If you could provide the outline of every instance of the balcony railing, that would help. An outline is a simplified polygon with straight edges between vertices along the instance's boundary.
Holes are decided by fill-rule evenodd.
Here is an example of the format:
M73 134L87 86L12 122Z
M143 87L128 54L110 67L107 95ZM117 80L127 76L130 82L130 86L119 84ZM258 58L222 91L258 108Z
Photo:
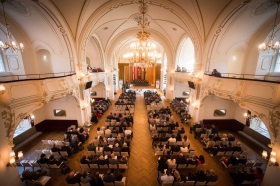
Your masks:
M277 73L276 75L272 74L263 75L247 74L243 74L227 73L221 73L221 77L223 78L240 79L249 80L260 81L273 82L280 83L280 74L278 75ZM206 72L203 74L207 75L211 75L213 73L211 72Z
M10 75L9 73L5 73L8 75L3 74L2 76L0 73L0 83L5 83L18 81L33 80L47 79L52 78L56 78L70 76L77 74L73 71L68 71L70 72L62 72L52 73L38 74L34 74L16 75Z

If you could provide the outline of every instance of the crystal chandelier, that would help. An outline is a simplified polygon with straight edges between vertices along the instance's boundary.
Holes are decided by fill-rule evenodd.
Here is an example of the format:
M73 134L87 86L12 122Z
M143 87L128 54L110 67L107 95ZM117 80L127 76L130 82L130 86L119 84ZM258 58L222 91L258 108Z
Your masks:
M6 32L7 42L3 41L0 41L0 48L5 51L12 52L23 52L24 46L22 43L19 43L19 45L14 41L11 39L13 38L8 28L9 26L7 22L6 15L4 7L4 4L5 0L1 0L3 11L5 23L6 28Z
M132 43L130 47L131 51L131 52L124 54L123 57L128 60L129 60L130 64L130 65L142 67L149 67L154 66L160 61L162 57L161 53L157 53L157 47L155 43L148 41L150 36L149 32L145 31L145 27L149 25L149 21L145 19L145 12L146 14L148 8L147 3L146 3L142 0L142 3L139 8L141 15L142 13L142 19L137 23L142 26L142 31L138 32L137 35L138 41L134 43Z
M278 1L277 4L277 9L274 21L272 32L268 39L268 41L263 43L259 45L258 49L260 50L258 51L264 51L268 52L272 51L274 52L278 50L279 50L279 45L280 45L279 41L274 41L276 32L274 32L275 30L276 25L277 27L276 22L278 14L279 7L280 1Z

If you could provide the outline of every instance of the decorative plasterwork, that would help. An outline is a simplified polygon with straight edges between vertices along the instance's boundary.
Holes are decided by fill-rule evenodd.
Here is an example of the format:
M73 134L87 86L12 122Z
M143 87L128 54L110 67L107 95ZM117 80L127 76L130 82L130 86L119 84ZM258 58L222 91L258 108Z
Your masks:
M270 123L269 127L271 131L272 132L275 139L275 142L277 142L277 140L279 132L280 115L280 107L278 106L276 107L271 111L269 113L269 117Z
M256 116L268 122L265 123L270 130L271 136L271 141L273 142L277 141L279 131L280 113L279 101L279 97L277 93L280 87L280 84L274 83L263 82L259 82L244 80L236 80L224 78L219 78L211 76L206 76L203 80L201 89L200 98L200 102L202 103L205 97L211 94L224 99L231 100L238 104L242 108L247 109L256 114ZM269 112L266 113L261 113L255 110L256 107L261 108Z
M1 113L1 120L4 121L3 123L6 130L6 136L8 139L9 145L11 146L13 145L12 138L13 140L13 136L12 135L15 130L15 125L16 125L14 121L15 115L9 107L4 107L3 111Z

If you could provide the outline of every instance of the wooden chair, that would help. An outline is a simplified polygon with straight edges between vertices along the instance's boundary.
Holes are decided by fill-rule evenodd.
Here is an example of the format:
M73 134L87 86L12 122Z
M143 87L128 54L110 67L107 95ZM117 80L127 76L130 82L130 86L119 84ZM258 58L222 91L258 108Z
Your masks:
M187 165L185 164L178 164L178 169L183 169L187 168Z
M121 152L121 156L125 156L128 157L129 156L128 152Z
M82 164L80 163L81 172L85 171L89 169L89 165L87 164Z
M104 165L99 165L99 168L102 169L108 169L108 165L106 164Z
M119 169L128 169L128 165L126 164L119 164Z
M43 176L38 179L34 181L35 185L46 185L47 183L51 178L50 176Z
M88 155L90 156L91 155L95 156L96 155L95 151L88 151Z
M206 181L202 181L201 183L201 181L197 181L195 185L197 185L195 186L199 185L197 186L206 185Z
M65 157L69 157L68 152L66 151L60 151L61 156Z
M186 181L184 184L184 186L191 186L195 185L195 181Z
M112 169L118 169L118 165L116 164L109 164L109 168Z
M98 164L89 164L90 169L99 169L99 168Z
M115 186L125 186L126 184L126 177L123 177L121 181L115 181Z
M209 185L213 186L217 185L218 181L214 182L209 182L205 185Z
M226 151L224 155L227 156L232 156L233 152L234 151Z
M225 152L226 151L218 151L216 155L217 156L224 156Z
M114 182L103 182L104 186L114 186Z

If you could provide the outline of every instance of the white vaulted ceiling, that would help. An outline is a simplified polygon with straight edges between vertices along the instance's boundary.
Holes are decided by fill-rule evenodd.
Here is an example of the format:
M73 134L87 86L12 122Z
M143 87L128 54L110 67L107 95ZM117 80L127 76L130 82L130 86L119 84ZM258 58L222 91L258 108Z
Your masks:
M63 45L57 39L50 42L51 38L60 37L51 31L63 28L78 48L90 37L97 37L104 52L110 48L120 52L118 55L122 55L126 50L131 42L135 40L136 34L140 29L136 20L139 15L139 8L140 0L32 0L6 0L8 20L14 23L24 31L31 42L39 40L50 46L55 53L62 53ZM166 47L171 51L176 51L183 37L187 36L191 38L198 54L197 59L201 63L205 63L202 59L210 55L205 53L206 48L211 46L210 41L221 32L228 35L227 40L219 40L218 49L222 54L229 50L236 42L248 43L261 28L269 24L273 19L276 6L270 2L276 0L186 0L146 0L148 3L148 9L147 16L150 22L148 29L151 33L151 37L160 45L162 50L167 50ZM54 21L59 22L60 26L55 27Z

